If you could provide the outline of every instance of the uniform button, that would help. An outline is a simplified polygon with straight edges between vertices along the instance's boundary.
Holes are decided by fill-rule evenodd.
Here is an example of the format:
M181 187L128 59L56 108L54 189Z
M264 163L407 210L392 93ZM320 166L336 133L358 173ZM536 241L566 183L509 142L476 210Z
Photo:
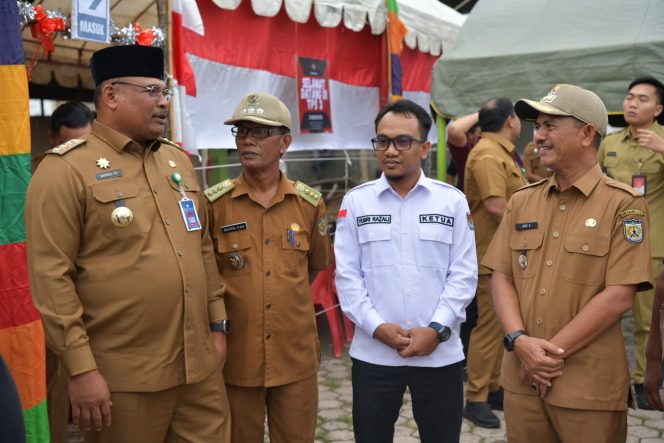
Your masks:
M188 293L192 292L191 291L191 289L189 285L188 284L185 288L185 292Z
M266 335L266 339L270 339L271 338L271 334L268 332Z
M188 323L187 322L186 327L187 330L191 330L193 327L192 323Z
M407 265L411 264L410 263L410 261L409 260L405 260L404 264L405 263Z
M587 245L583 245L582 248L583 251L586 252L589 250L589 246Z
M153 188L153 192L156 194L158 194L158 190L156 186L154 187Z
M536 324L538 325L542 325L543 323L543 319L540 317L539 316L536 320Z
M540 295L544 295L546 293L546 289L544 288L540 288L538 292L539 292Z
M560 235L558 231L554 231L553 234L552 234L554 238L558 238Z
M608 184L614 184L615 182L615 180L611 179L608 181Z
M410 328L414 327L413 326L413 324L414 323L411 322L407 323L407 327Z
M547 266L552 266L553 263L552 260L547 260L546 263Z
M178 257L183 257L183 253L180 251L178 251L177 254Z
M564 211L566 210L566 206L563 204L562 203L559 207L560 211Z
M122 195L122 192L116 192L116 197L122 197L123 193Z
M404 230L403 233L404 235L408 235L408 230Z
M523 245L521 246L526 246L526 244L527 244L525 240L523 240L521 244Z
M270 239L265 239L264 244L268 245L270 243Z
M373 238L371 239L375 238L375 234L373 233L371 233L370 236L370 238Z
M271 275L271 271L268 270L265 275L269 277Z
M164 220L164 222L166 225L170 225L171 221L170 223L170 218L169 220L168 218Z
M411 296L411 294L412 294L410 290L407 290L406 293L407 296Z
M238 249L238 245L237 243L233 243L232 246L233 249L236 250Z
M271 309L272 306L271 303L268 303L266 306L267 309Z

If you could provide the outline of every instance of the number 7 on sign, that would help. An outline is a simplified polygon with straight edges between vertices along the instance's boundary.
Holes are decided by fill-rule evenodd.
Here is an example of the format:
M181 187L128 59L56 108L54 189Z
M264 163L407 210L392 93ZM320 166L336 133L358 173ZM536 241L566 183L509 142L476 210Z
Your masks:
M96 10L99 5L102 1L103 0L93 0L89 8L91 10Z

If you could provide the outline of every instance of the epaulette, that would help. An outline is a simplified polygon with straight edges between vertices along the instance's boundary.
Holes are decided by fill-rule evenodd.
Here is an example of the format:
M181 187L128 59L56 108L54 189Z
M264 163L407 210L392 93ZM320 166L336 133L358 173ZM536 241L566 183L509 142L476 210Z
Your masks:
M547 181L548 181L548 178L545 178L538 181L525 185L522 187L514 191L515 193L528 188L537 186L542 184Z
M86 139L72 139L56 147L45 152L48 154L54 154L63 155L73 149L86 143Z
M295 184L295 188L299 195L303 198L308 202L314 206L318 206L318 204L322 197L322 194L318 191L303 183L298 180Z
M602 176L603 181L610 186L623 190L627 192L634 197L639 197L643 195L634 189L634 188L619 181L614 179L607 176Z
M183 150L183 148L175 142L164 137L159 137L158 139L161 143L168 144L179 149L179 150Z
M205 190L204 193L210 202L213 202L228 192L234 189L235 185L231 179L226 179L221 182Z

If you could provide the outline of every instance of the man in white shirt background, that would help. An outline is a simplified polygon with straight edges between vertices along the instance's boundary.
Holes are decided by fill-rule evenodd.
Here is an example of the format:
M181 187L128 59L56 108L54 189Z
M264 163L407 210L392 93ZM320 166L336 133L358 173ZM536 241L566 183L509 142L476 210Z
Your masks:
M452 186L426 177L421 169L421 162L428 155L431 145L426 138L432 123L427 111L411 101L405 100L387 105L376 117L376 137L372 141L382 173L381 178L356 187L345 196L338 216L335 245L337 290L342 308L357 327L351 348L353 392L353 422L356 443L387 443L393 441L394 428L407 386L411 392L414 417L423 443L458 442L461 428L463 401L462 361L464 357L458 329L465 316L465 308L474 295L477 282L477 266L472 219L465 196Z

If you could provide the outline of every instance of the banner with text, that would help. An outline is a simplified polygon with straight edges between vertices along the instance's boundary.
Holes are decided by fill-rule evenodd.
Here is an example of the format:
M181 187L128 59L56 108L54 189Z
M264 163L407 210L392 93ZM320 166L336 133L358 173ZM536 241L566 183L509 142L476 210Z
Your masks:
M298 57L297 81L298 83L298 104L300 127L300 133L332 133L332 127L330 105L330 100L329 79L327 73L327 61L318 59L302 57Z

